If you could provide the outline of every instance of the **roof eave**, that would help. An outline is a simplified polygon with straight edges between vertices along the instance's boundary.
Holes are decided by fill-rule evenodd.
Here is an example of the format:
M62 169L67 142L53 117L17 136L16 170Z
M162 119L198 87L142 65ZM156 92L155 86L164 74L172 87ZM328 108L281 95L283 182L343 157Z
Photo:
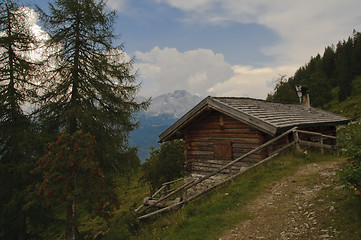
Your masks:
M303 128L317 127L334 125L335 126L340 125L344 125L349 123L351 121L348 119L344 119L346 120L332 121L328 122L312 123L307 123L291 125L283 127L279 127L277 131L277 134L280 134L292 128L297 126L297 127L302 129Z
M249 115L232 107L225 104L221 102L216 99L209 99L212 101L212 105L214 109L225 114L245 123L255 128L272 136L275 136L277 132L277 127L273 125L263 121L255 117Z
M179 130L185 126L189 122L197 116L206 109L209 103L210 96L208 96L199 103L185 114L161 134L160 134L158 138L158 142L162 142L167 141L173 139L180 138L178 137L174 137Z
M259 130L268 134L272 136L276 135L277 131L277 127L244 113L225 104L209 96L208 96L178 120L160 135L159 136L158 141L161 142L167 141L173 139L179 138L182 136L176 136L178 131L180 130L185 126L192 120L205 110L211 108L217 111L234 118L238 120L246 123Z

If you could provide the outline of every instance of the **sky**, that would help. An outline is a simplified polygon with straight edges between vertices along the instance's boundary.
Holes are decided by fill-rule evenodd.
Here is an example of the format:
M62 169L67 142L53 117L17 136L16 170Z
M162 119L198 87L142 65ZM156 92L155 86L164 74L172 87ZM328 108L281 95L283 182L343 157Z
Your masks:
M353 30L361 31L361 0L304 0L300 1L278 0L121 0L107 0L108 7L116 11L115 33L119 36L117 44L123 43L126 54L131 58L135 58L135 68L138 72L137 80L141 85L139 94L146 97L155 96L179 90L184 90L202 97L209 96L250 97L264 99L272 92L276 82L282 76L291 77L299 67L303 66L310 60L311 56L322 55L325 47L335 44L352 35ZM47 3L43 0L27 0L32 4L37 4L46 11Z

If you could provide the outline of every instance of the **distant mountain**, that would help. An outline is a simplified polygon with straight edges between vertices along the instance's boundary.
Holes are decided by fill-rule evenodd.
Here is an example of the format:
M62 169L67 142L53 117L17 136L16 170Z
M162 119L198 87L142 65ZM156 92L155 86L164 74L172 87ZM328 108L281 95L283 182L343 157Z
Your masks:
M172 115L174 118L178 118L182 116L201 100L201 97L195 95L191 95L191 94L184 90L177 90L172 93L161 95L153 98L152 103L148 110L147 109L146 115L157 116L157 115L166 114Z
M184 90L177 90L177 91L152 98L152 103L147 111L138 114L138 119L140 122L139 128L130 134L130 144L139 148L138 156L142 162L149 156L149 145L156 146L158 143L158 136L170 126L179 118L201 101L201 97L191 94Z

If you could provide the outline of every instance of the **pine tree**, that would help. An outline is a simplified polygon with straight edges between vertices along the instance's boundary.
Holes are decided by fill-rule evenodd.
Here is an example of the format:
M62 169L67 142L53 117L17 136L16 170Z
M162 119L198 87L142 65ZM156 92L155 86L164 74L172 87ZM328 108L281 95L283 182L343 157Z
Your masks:
M339 97L339 101L343 101L348 98L351 94L352 89L351 88L352 77L351 66L351 62L352 48L353 50L352 43L352 39L348 37L348 40L337 44L336 59L337 83L340 89L338 99Z
M47 46L57 46L57 50L54 54L51 63L56 67L51 71L55 73L46 80L47 89L43 96L42 105L38 112L39 117L47 131L57 133L65 129L71 134L81 129L97 137L98 149L96 153L101 165L105 171L123 169L121 157L126 150L128 133L136 127L137 123L132 114L147 107L147 102L137 103L135 99L139 85L135 84L135 73L132 72L133 60L126 61L126 56L122 49L122 45L115 48L113 42L116 38L113 31L115 12L106 11L105 1L83 0L57 0L54 4L50 4L50 15L42 14L48 32L51 36Z
M95 154L94 158L104 173L106 182L111 173L124 170L127 164L126 156L128 151L128 134L138 125L133 116L136 111L145 109L149 102L137 102L135 98L139 86L135 82L135 73L132 72L133 60L127 61L121 46L115 47L113 42L117 39L113 32L115 12L106 10L105 1L85 0L56 0L54 4L50 3L50 15L41 12L50 39L47 43L54 54L50 56L50 62L54 67L51 72L53 73L44 83L47 87L42 98L42 103L37 113L45 131L56 134L64 130L70 134L82 130L89 133L95 137L97 144L94 150ZM75 229L72 225L74 212L68 208L66 224L67 232L67 239L77 238L70 229Z
M315 57L311 57L310 61L304 66L299 68L293 77L289 78L288 84L292 85L299 84L308 86L310 91L311 105L317 107L329 107L330 100L337 100L341 102L356 94L359 90L353 91L353 88L358 85L359 76L361 75L361 53L361 34L354 30L353 37L350 37L346 40L341 41L335 46L326 47L322 58L319 54ZM275 95L280 98L285 98L287 93L284 88L276 86L275 93L268 96L268 99L273 99Z
M294 85L292 83L292 79L287 80L285 75L281 75L279 79L278 79L273 93L268 94L267 99L268 101L283 102L290 103L299 101L296 92Z
M30 9L25 7L20 7L14 0L5 0L0 3L0 184L1 188L0 197L0 238L9 239L26 239L26 212L22 209L25 203L26 187L32 181L29 175L30 170L35 166L35 148L32 147L33 137L31 130L32 126L30 118L23 110L25 104L30 102L33 97L36 96L36 82L34 77L36 70L38 64L30 58L30 53L36 46L35 38L27 22L28 16L32 13Z

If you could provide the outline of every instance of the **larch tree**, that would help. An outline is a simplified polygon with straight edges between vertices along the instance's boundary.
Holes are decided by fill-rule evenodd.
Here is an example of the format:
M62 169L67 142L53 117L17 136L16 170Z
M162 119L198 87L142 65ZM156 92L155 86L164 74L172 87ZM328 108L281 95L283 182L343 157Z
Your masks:
M47 43L52 49L53 54L50 63L53 67L51 76L43 84L47 86L44 93L38 113L39 118L48 132L58 133L64 129L71 134L81 129L94 135L98 141L96 155L105 172L122 169L124 163L121 157L127 150L127 140L129 132L137 126L137 122L133 116L135 112L146 109L148 102L137 102L135 98L139 87L135 82L135 73L133 73L133 60L126 60L127 56L122 50L122 45L114 46L115 37L113 29L115 11L108 11L104 1L88 0L56 0L54 4L50 3L50 15L41 12L44 21L46 30L51 35ZM56 45L58 51L53 50Z
M0 195L0 238L9 239L26 239L26 213L23 208L26 202L26 186L31 183L32 179L29 175L30 170L35 166L36 158L34 143L34 134L31 119L24 109L36 95L37 83L35 78L37 69L39 65L31 56L32 51L38 46L35 37L28 20L34 12L28 8L20 6L15 0L5 0L0 2L0 184L1 188Z
M94 136L97 143L94 149L94 161L98 163L100 168L104 174L105 183L109 183L109 176L116 172L121 173L129 164L125 157L129 151L128 142L128 134L137 126L137 122L133 114L147 107L148 102L136 102L136 94L140 86L135 83L135 74L133 70L133 60L127 60L126 55L122 50L122 45L114 46L115 37L113 29L115 12L108 10L104 1L100 0L57 0L49 5L49 15L39 9L46 29L50 36L47 44L51 49L52 54L49 58L49 63L53 68L50 75L43 84L47 87L42 96L40 107L37 111L37 115L42 124L43 130L51 134L57 134L61 131L66 131L71 135L80 130L87 132ZM68 204L66 224L67 232L67 239L73 239L77 237L73 234L72 204Z

